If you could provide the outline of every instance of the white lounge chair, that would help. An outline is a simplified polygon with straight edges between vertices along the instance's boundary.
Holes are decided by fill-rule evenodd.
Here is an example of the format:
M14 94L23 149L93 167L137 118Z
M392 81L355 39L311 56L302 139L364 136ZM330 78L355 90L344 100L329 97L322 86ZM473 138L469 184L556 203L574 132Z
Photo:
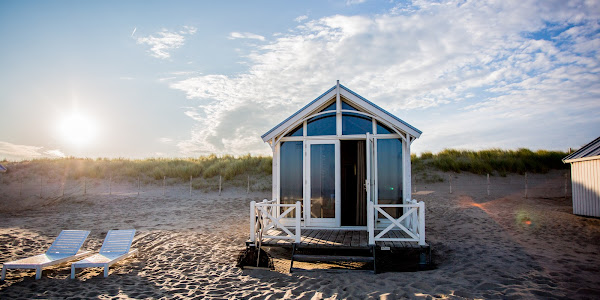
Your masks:
M42 274L42 269L45 267L84 257L92 252L88 251L79 251L90 232L91 231L75 230L63 230L49 248L46 253L10 262L4 263L1 272L1 280L5 280L6 270L9 269L36 269L36 279L40 279Z
M113 264L132 255L136 255L138 251L137 249L130 249L135 233L135 229L129 230L110 230L107 234L99 253L82 260L76 262L71 265L71 279L75 279L75 269L79 268L100 267L104 267L104 277L107 277L109 273L109 267Z

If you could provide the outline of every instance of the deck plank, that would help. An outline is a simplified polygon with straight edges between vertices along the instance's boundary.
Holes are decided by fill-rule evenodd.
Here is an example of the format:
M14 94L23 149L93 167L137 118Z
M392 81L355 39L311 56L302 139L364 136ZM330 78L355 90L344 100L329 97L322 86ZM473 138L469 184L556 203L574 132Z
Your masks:
M326 232L325 230L318 230L318 232L315 238L314 244L321 245L327 244L323 241L323 237Z
M337 235L335 240L334 243L337 246L342 246L344 243L344 238L347 231L343 230L345 231L340 230Z
M343 246L348 247L352 246L351 245L352 239L352 231L346 231L345 238L344 236Z
M360 247L360 238L359 231L352 231L352 235L351 244L352 247Z
M365 231L359 231L360 239L360 243L361 247L367 247L368 245L368 241L367 232Z
M336 245L335 244L335 240L338 234L339 234L339 230L330 230L330 233L328 237L327 238L327 245L332 246Z
M313 239L317 232L316 230L309 229L305 231L306 239L305 241L306 245L306 246L311 244Z
M364 230L314 229L302 229L300 247L317 248L368 248L368 232ZM377 247L406 248L420 248L417 242L389 241L376 241ZM288 239L280 239L264 238L261 245L279 247L291 247L295 241ZM406 233L400 230L391 230L383 237L388 238L411 238ZM285 231L278 229L273 229L268 231L265 235L278 236L286 236Z

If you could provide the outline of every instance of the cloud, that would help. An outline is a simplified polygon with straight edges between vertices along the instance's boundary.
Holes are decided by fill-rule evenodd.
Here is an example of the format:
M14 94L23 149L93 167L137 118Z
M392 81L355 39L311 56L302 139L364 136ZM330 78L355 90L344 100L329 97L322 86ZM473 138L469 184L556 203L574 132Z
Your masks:
M56 149L53 150L49 150L42 152L46 155L50 157L59 157L63 158L67 156L60 150Z
M589 136L600 111L599 15L600 9L597 2L529 1L474 2L454 1L439 3L415 1L408 6L398 6L384 14L353 16L333 15L300 24L294 29L254 47L247 55L249 62L248 71L233 75L204 74L170 82L170 87L183 92L198 104L185 113L196 121L191 139L178 144L185 154L219 152L226 153L269 152L259 136L334 84L335 79L424 131L423 138L414 145L428 149L459 147L466 145L517 147L532 145L553 147L574 141L572 136L556 136L556 132L576 131L577 125ZM531 121L545 125L533 126Z
M149 51L151 56L162 59L166 59L170 57L170 52L175 49L179 48L183 46L185 42L185 36L195 34L197 30L196 28L189 26L184 26L184 29L177 32L164 29L154 35L150 35L146 37L140 37L136 39L138 44L145 44L151 47Z
M6 142L0 141L0 157L11 160L18 160L39 158L46 157L54 158L57 157L65 157L64 153L57 149L48 150L44 150L44 147L37 146L25 145L14 144Z
M299 22L301 22L309 18L308 17L307 15L303 15L296 17L294 20L294 21Z
M167 144L169 144L173 142L173 139L166 137L161 137L163 138L159 138L156 140L160 143Z
M360 4L366 2L366 0L347 0L346 3L346 5L351 6L349 5L353 5Z
M262 41L265 41L265 37L260 35L255 34L246 32L240 33L242 32L231 32L228 38L231 39L254 39Z

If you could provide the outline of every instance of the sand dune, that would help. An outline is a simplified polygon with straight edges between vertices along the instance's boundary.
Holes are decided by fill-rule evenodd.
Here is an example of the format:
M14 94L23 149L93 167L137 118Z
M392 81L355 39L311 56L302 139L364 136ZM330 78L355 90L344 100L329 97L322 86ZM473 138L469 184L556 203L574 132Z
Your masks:
M241 270L235 267L236 254L243 248L248 235L247 215L250 201L269 197L269 193L252 193L247 196L245 190L227 190L220 196L216 193L195 193L191 199L184 186L174 189L164 197L159 190L142 194L72 196L43 201L44 206L28 205L28 210L11 210L0 213L0 263L44 251L61 229L86 229L92 231L85 248L97 251L108 229L136 228L138 232L133 246L140 249L140 255L113 266L109 278L102 278L102 269L86 269L78 272L76 280L69 280L69 263L44 270L42 279L35 281L33 271L9 270L6 282L0 282L0 299L61 298L102 298L169 299L173 298L220 299L381 299L424 298L458 299L469 298L508 299L597 299L600 295L600 220L571 215L571 201L548 192L525 199L519 190L508 190L488 197L485 190L478 191L457 189L449 195L447 182L417 185L424 192L414 197L427 203L427 240L433 247L437 269L418 272L390 272L375 275L368 271L321 271L286 273L286 252L276 251L277 271ZM455 177L455 182L481 180L486 177L462 174ZM562 178L559 173L549 173L547 178ZM3 208L11 205L4 198Z

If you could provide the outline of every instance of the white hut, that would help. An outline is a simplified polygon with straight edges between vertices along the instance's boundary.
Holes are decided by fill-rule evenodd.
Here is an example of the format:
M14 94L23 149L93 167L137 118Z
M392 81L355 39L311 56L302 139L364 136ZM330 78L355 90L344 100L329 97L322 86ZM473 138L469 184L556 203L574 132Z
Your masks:
M563 163L571 163L572 191L573 213L578 215L600 217L600 136L598 138L563 159Z
M263 135L262 139L271 146L273 153L273 199L251 204L250 229L250 245L258 244L273 246L316 247L322 246L355 248L374 247L425 247L425 227L424 204L411 199L411 172L410 149L412 143L421 135L421 131L342 85L338 83Z

